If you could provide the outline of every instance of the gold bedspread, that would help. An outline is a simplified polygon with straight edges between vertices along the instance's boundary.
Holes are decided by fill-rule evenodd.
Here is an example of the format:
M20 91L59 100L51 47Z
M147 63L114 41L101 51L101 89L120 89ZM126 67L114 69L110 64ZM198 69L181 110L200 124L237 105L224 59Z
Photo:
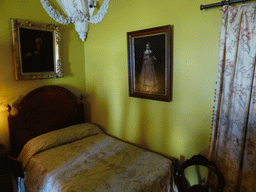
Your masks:
M159 155L145 150L111 137L102 132L96 125L90 124L82 124L70 127L43 135L33 139L25 145L19 157L25 171L25 178L24 182L26 191L33 192L83 192L87 191L98 192L120 192L133 191L158 192L170 191L172 182L171 169L172 161Z

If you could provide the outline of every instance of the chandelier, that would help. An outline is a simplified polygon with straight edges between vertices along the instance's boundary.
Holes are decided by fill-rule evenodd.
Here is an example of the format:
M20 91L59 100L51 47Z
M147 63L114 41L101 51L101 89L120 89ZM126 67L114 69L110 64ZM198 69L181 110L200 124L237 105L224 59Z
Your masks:
M101 21L104 17L107 11L109 3L109 0L104 0L104 2L97 14L93 15L95 8L99 9L99 5L98 0L57 0L58 3L61 7L67 16L67 17L61 15L59 11L55 10L51 5L48 0L41 0L41 3L46 11L52 19L61 24L66 25L71 24L69 23L74 23L76 30L83 43L87 35L89 22L90 23L92 23L96 24Z

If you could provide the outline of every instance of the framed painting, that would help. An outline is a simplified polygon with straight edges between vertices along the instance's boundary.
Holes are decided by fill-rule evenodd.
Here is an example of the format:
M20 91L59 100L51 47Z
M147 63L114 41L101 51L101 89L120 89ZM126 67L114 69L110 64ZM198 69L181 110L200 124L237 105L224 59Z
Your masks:
M50 24L40 23L36 22L17 19L11 19L12 32L13 40L14 60L15 66L15 76L16 80L26 80L37 79L54 78L58 78L63 76L61 63L59 57L59 46L60 36L58 26Z
M173 31L171 25L164 26L153 28L136 31L128 32L127 34L128 54L128 58L129 96L134 97L164 101L168 102L172 100L172 45Z

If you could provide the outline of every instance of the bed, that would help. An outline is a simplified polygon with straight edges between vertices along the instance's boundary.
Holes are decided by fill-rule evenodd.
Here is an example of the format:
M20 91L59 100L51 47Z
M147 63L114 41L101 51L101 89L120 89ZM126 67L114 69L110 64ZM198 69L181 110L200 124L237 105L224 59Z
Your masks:
M136 146L113 137L107 134L98 126L92 123L85 122L85 117L82 96L78 99L72 92L61 86L52 85L38 88L27 94L18 104L16 115L11 115L9 106L9 118L8 116L11 149L10 153L12 157L16 158L21 162L25 177L18 179L19 191L36 192L78 192L91 191L100 192L109 191L114 192L137 191L158 192L173 191L173 164L176 158L168 158L161 155Z

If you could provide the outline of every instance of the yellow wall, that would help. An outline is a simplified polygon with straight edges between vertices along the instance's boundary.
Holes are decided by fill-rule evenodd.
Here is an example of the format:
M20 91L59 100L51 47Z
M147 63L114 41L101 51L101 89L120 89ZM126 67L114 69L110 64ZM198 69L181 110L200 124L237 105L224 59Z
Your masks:
M78 95L85 94L85 76L84 61L85 63L84 54L84 45L80 40L74 28L74 25L64 26L60 26L61 43L60 44L60 56L63 67L64 77L57 79L39 80L17 81L15 80L13 55L12 50L12 37L10 19L11 18L21 19L40 22L56 24L48 15L43 8L39 0L26 1L22 0L0 0L0 27L1 25L0 34L0 143L4 143L9 148L9 141L7 117L7 113L5 109L6 103L12 104L18 101L30 91L36 88L44 85L53 84L61 85L69 89ZM56 1L52 3L56 3Z
M0 142L8 145L8 136L7 113L4 106L8 103L12 104L33 89L43 85L52 84L63 85L78 94L85 93L85 89L91 95L92 121L100 125L109 133L123 139L162 153L176 157L184 155L188 158L206 148L209 144L211 129L211 123L215 84L217 75L218 53L219 33L221 13L217 7L206 11L200 11L199 5L217 2L219 0L201 0L187 1L183 0L177 1L163 0L159 1L151 0L110 0L109 10L103 20L96 25L90 24L88 38L84 44L80 41L73 25L61 26L61 38L60 53L65 77L59 79L20 81L14 81L14 70L10 18L15 18L57 24L46 14L39 1L8 0L0 0L0 7L0 75ZM160 26L169 24L174 27L173 58L173 100L171 103L128 97L128 73L126 32Z
M217 78L218 50L221 13L220 8L216 8L200 11L200 5L218 2L217 0L196 0L192 1L184 0L177 1L165 0L158 1L152 0L110 0L109 10L102 21L96 25L92 24L89 27L89 35L84 45L85 55L86 80L87 90L91 97L92 121L103 127L108 133L123 139L140 145L167 155L179 158L180 154L188 158L209 146L209 142L211 130L211 122L214 99L215 82ZM171 103L128 97L128 73L127 50L127 32L156 27L164 25L172 25L174 29L173 58L173 100Z

